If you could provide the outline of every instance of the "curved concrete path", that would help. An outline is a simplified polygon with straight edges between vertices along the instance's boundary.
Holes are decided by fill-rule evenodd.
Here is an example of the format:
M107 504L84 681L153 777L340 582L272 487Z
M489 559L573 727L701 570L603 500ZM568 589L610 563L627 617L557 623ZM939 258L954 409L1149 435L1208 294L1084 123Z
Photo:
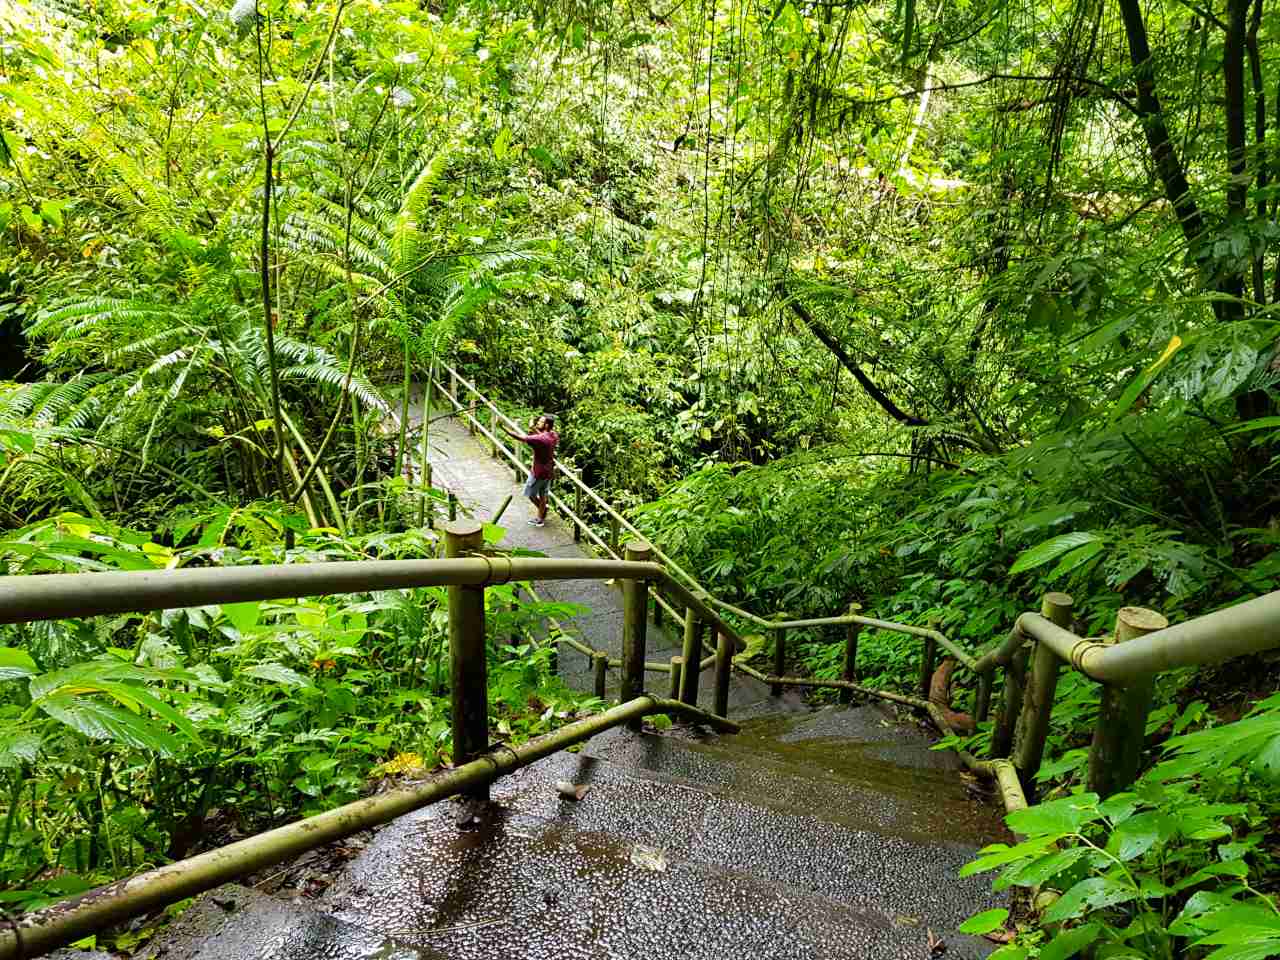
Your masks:
M506 460L495 460L484 437L470 435L461 419L449 418L430 423L428 441L433 486L454 493L464 514L488 522L508 494L514 499L499 521L507 531L499 546L556 557L597 557L588 543L574 543L572 524L558 515L552 506L545 527L532 527L526 522L535 514L532 505L522 496L523 476L518 482ZM621 656L623 610L620 590L601 581L563 581L535 583L535 589L544 601L579 605L584 609L574 617L557 617L568 632L574 633L594 649L607 651L613 659ZM768 687L753 679L734 674L730 690L731 716L800 709L804 706L799 694L789 693L777 698L770 697ZM571 687L590 690L593 685L590 660L582 654L562 644L559 659L561 675ZM650 622L648 629L646 659L660 663L681 652L682 638ZM709 710L712 692L712 672L708 668L701 677L698 703ZM646 674L646 688L665 696L669 675L654 672ZM610 669L609 690L617 690L617 670ZM412 409L420 411L420 402L415 402Z

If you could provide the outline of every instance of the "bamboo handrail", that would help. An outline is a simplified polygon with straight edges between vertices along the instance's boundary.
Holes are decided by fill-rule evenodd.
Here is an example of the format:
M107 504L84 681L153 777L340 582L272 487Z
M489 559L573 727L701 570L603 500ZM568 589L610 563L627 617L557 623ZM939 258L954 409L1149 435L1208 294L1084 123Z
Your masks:
M670 713L729 732L739 732L739 725L674 700L643 695L589 718L570 723L556 731L515 746L500 745L472 761L434 775L425 782L387 791L147 872L91 890L70 899L21 916L0 929L0 960L24 960L53 950L122 921L196 895L327 844L469 790L486 786L504 775L613 728L656 713Z
M1121 644L1107 644L1081 638L1036 613L1024 613L1017 621L1018 628L1027 635L1044 643L1073 668L1099 682L1113 684L1180 667L1211 664L1239 656L1257 653L1280 646L1280 590L1219 610L1182 623L1164 628Z
M711 609L720 609L765 631L776 632L773 674L730 660L729 667L770 685L776 695L784 686L829 687L891 699L928 712L941 731L950 730L938 706L888 691L871 690L853 682L852 664L847 664L844 680L828 681L783 676L785 630L832 626L867 627L921 638L924 642L921 679L923 695L927 695L934 651L940 647L979 678L974 710L979 720L986 718L996 669L1006 668L1004 707L992 739L996 759L980 761L960 750L961 760L974 771L996 778L1007 804L1025 804L1025 797L1011 793L1010 781L1017 782L1019 773L1030 781L1038 764L1052 700L1055 657L1107 687L1133 687L1126 696L1139 705L1152 675L1167 669L1211 663L1280 646L1280 591L1169 628L1159 616L1125 643L1110 644L1079 638L1067 628L1071 599L1065 595L1047 595L1045 612L1064 602L1060 626L1040 613L1023 613L1006 639L977 658L935 628L894 623L853 613L835 617L800 619L768 619L715 597L662 551L654 547L651 553L666 565L666 587L739 649L742 638ZM614 525L643 538L643 534L562 463L556 468L604 511ZM515 426L474 384L446 364L449 374L506 422ZM617 554L558 496L555 504L609 554ZM1029 642L1039 641L1031 693L1022 703ZM1017 764L1002 758L1013 742L1015 723L1019 729ZM485 429L441 383L442 390L477 428Z
M561 473L599 506L605 513L618 521L621 527L640 539L648 541L645 534L628 521L581 479L577 472L557 460L556 471ZM505 422L517 430L521 429L519 425L505 414L470 381L449 364L441 363L442 367L471 393ZM696 590L704 590L697 580L657 547L653 546L653 555ZM438 380L435 381L458 407L464 406L445 389L443 384ZM484 428L476 421L478 427Z
M696 579L656 546L651 544L654 556L669 570L681 576L695 593L705 598L708 604L730 612L769 631L857 624L935 640L972 670L975 661L969 654L938 631L852 615L789 621L768 620L713 596ZM449 400L453 407L509 461L527 473L529 470L506 444L494 435L473 412L474 408L452 394L443 379L436 377L430 382ZM645 535L583 481L578 473L557 460L555 467L624 529L643 539ZM472 382L447 363L440 363L443 369L497 417L514 429L520 430L519 424L509 417ZM621 559L615 550L602 538L560 497L552 491L549 497L560 512L579 526L586 536L611 556ZM675 621L681 614L660 595L654 598ZM734 663L734 668L746 672L741 664ZM704 651L711 648L704 643Z

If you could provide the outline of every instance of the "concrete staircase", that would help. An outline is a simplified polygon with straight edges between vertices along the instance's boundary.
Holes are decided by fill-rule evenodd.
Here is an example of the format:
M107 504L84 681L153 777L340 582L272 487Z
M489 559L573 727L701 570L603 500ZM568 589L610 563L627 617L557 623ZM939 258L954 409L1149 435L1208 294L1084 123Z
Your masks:
M556 754L494 785L489 806L450 801L405 817L384 828L318 899L288 901L229 886L205 896L146 955L167 960L406 958L633 958L684 960L736 958L959 958L984 956L992 945L955 931L968 915L1001 903L984 878L958 880L955 873L980 845L1007 838L996 807L970 795L949 754L928 751L926 737L876 705L767 716L747 721L740 736L713 737L674 728L659 734L618 730L592 741L580 752ZM565 800L554 787L561 780L588 787L581 801Z

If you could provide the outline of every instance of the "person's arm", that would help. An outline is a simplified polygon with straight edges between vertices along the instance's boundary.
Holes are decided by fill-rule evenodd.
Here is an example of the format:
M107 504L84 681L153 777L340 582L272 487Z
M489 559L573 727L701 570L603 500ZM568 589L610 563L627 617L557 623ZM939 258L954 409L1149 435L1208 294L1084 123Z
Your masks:
M498 424L501 430L510 437L519 441L528 443L531 438L527 435L521 434L510 429L505 422L499 421Z

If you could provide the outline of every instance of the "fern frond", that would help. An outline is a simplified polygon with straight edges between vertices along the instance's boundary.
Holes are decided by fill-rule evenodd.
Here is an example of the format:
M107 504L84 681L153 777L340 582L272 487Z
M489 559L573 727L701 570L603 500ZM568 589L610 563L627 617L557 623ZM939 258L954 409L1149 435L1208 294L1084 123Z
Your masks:
M186 347L181 347L158 358L137 376L135 380L125 392L125 398L132 399L145 385L148 380L155 374L195 354L196 350Z
M78 335L97 326L112 323L135 322L149 324L168 318L181 317L188 322L191 318L181 307L138 299L103 297L93 297L63 303L54 308L41 312L27 330L28 336L41 337L53 332L59 336Z
M326 363L314 363L288 367L281 371L282 380L301 380L341 390L345 379L345 370L334 365ZM346 389L348 395L353 395L368 407L375 408L385 413L389 411L390 406L377 389L361 374L354 372Z

